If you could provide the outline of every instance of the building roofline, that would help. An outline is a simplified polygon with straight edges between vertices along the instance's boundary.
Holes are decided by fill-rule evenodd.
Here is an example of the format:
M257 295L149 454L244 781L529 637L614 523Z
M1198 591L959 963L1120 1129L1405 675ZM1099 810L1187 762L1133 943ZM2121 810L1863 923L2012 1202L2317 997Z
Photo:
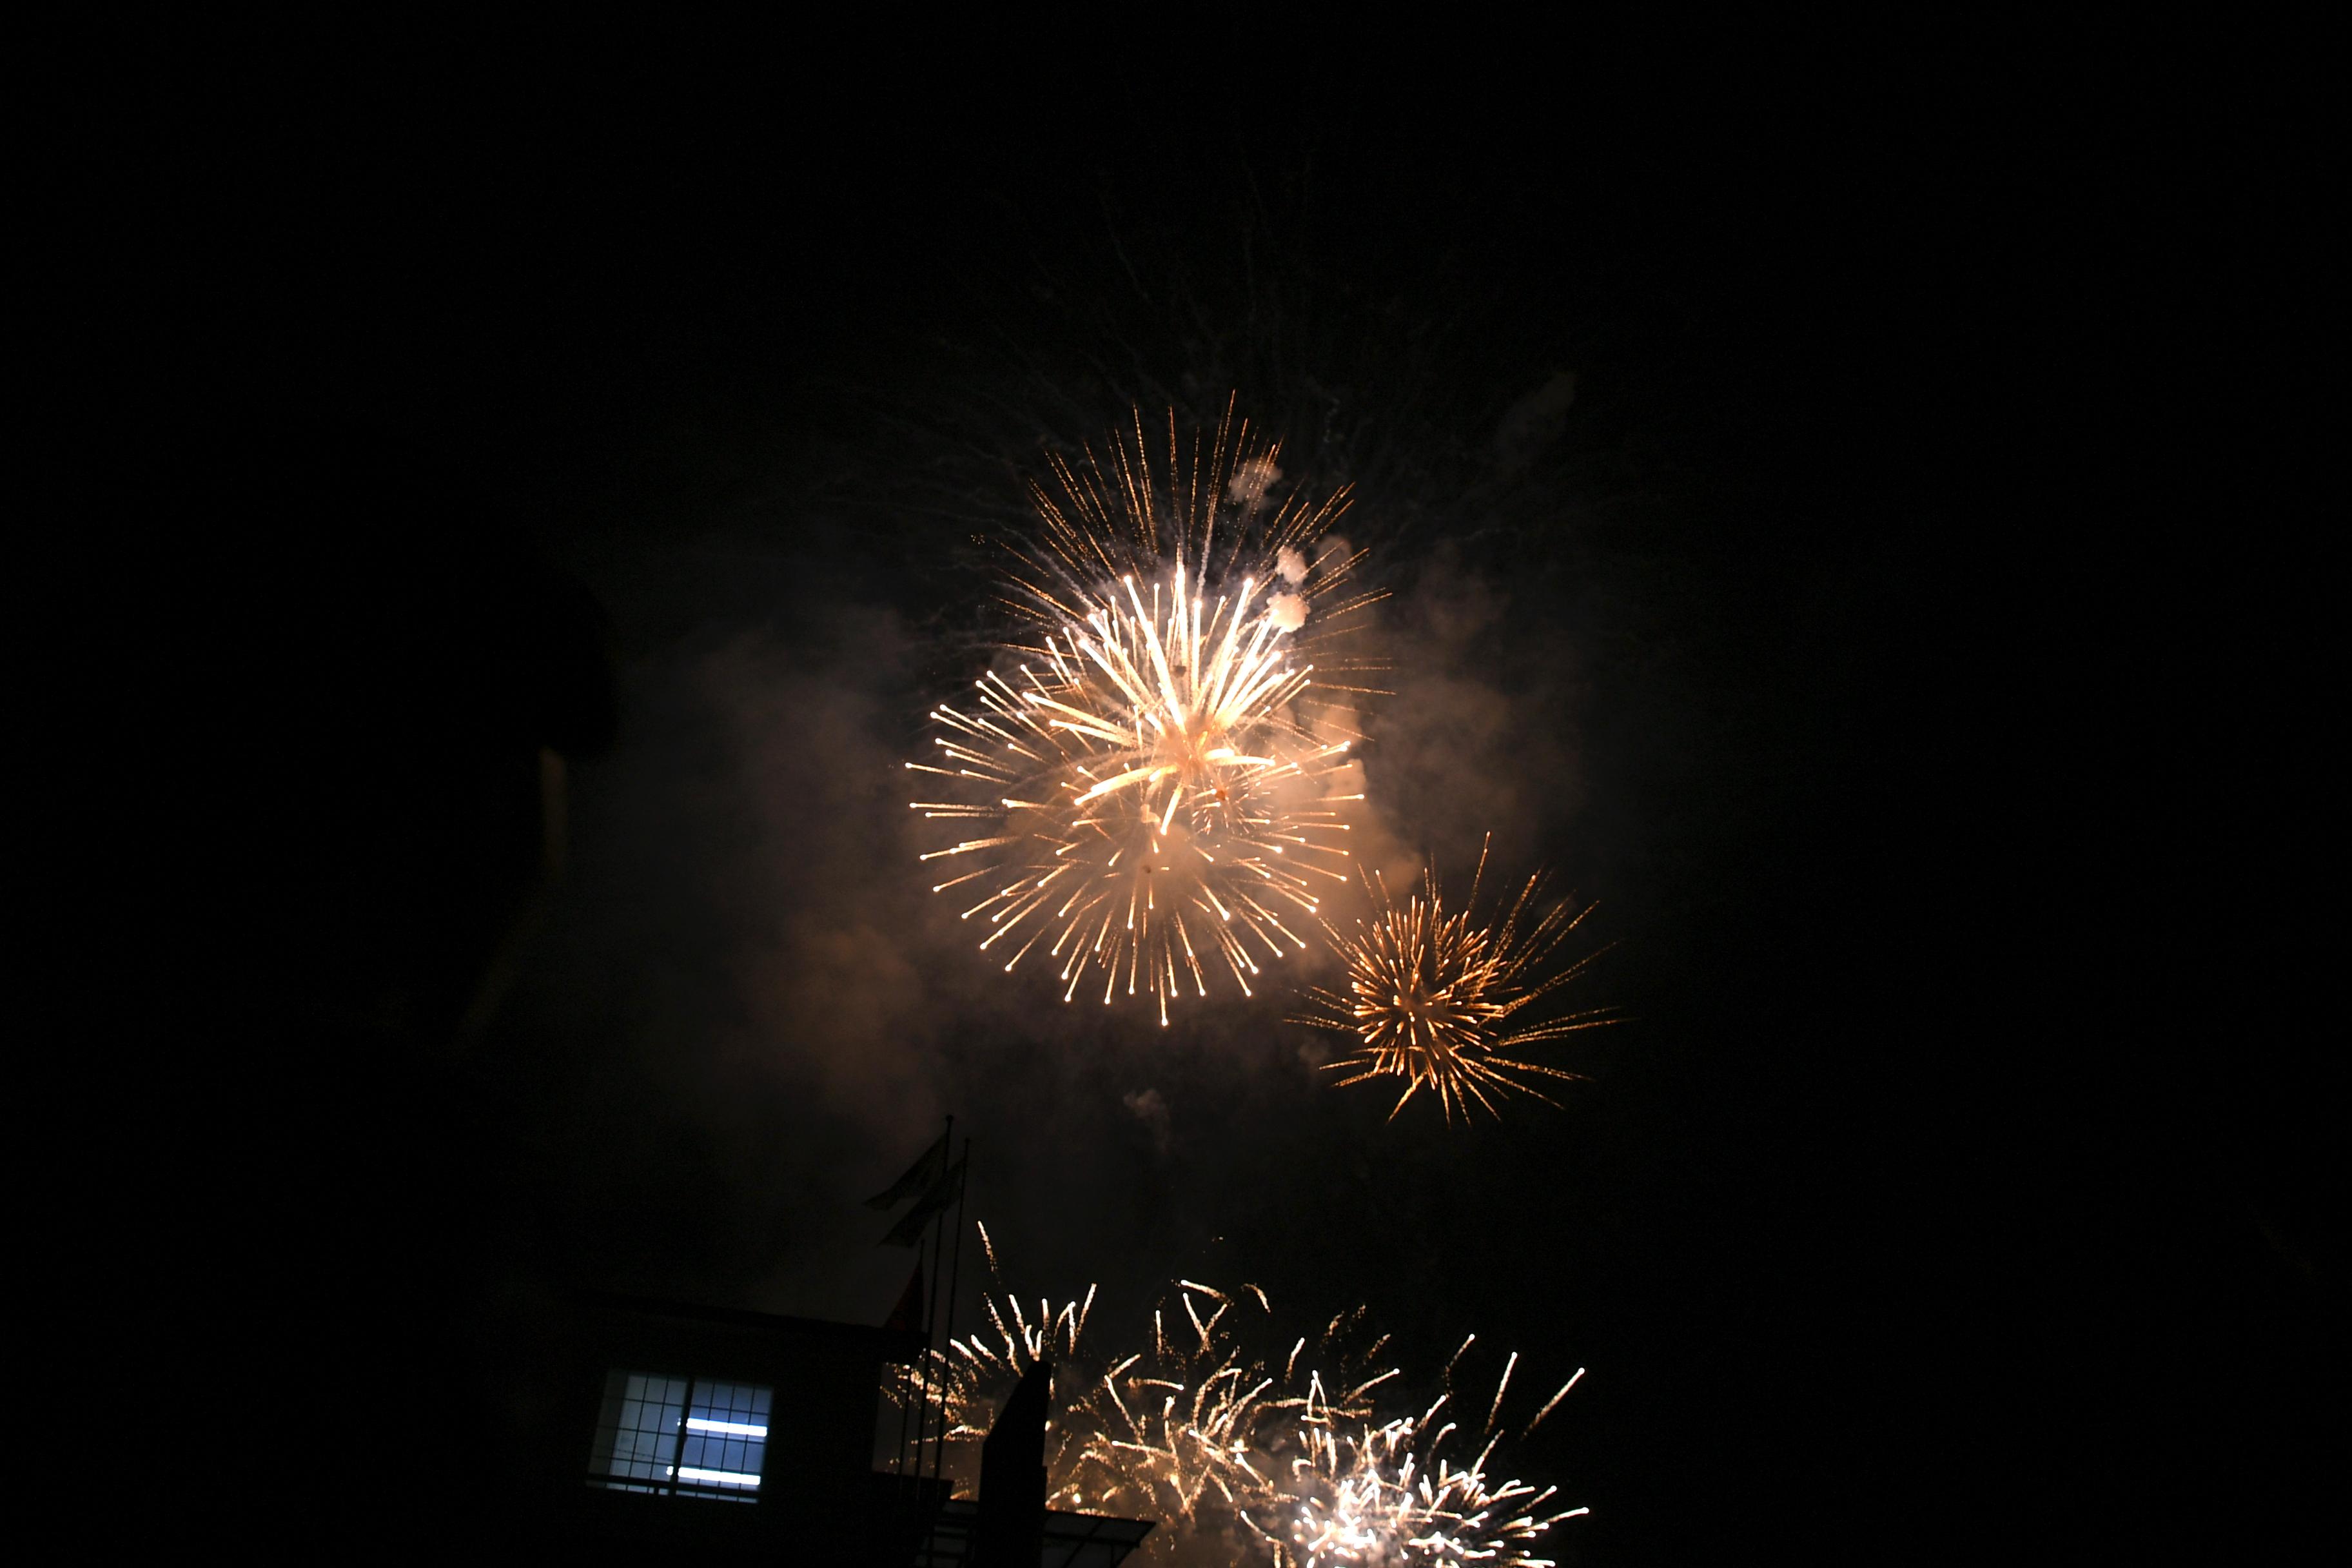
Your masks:
M675 1321L679 1320L802 1337L827 1337L841 1341L864 1342L887 1360L906 1364L920 1357L925 1337L919 1331L706 1305L600 1289L578 1292L583 1303L596 1308Z

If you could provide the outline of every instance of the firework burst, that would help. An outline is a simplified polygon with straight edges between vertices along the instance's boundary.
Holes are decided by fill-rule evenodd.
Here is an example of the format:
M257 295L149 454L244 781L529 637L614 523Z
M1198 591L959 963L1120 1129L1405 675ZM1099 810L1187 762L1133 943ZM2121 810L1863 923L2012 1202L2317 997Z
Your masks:
M984 1226L980 1231L995 1288L982 1294L984 1329L931 1353L928 1396L944 1403L950 1471L971 1479L993 1412L1024 1371L1042 1360L1055 1363L1055 1409L1047 1454L1055 1506L1133 1513L1190 1529L1279 1500L1279 1467L1273 1458L1302 1415L1368 1416L1370 1393L1398 1374L1373 1366L1387 1340L1360 1344L1361 1309L1335 1318L1316 1336L1300 1335L1276 1361L1260 1352L1272 1310L1264 1290L1249 1285L1234 1293L1191 1280L1175 1281L1172 1299L1154 1310L1150 1344L1126 1355L1102 1355L1085 1333L1097 1291L1060 1305L1040 1297L1033 1314L1004 1284ZM922 1397L926 1377L909 1369L897 1373L892 1394L905 1403Z
M1477 1457L1458 1468L1444 1457L1458 1428L1450 1420L1452 1374L1474 1334L1444 1370L1448 1391L1418 1416L1380 1419L1375 1396L1402 1375L1381 1360L1388 1338L1367 1339L1363 1308L1339 1315L1313 1335L1275 1336L1265 1292L1180 1280L1153 1317L1150 1342L1129 1354L1102 1355L1086 1334L1096 1290L1059 1306L1041 1298L1033 1314L1006 1289L983 1226L981 1234L995 1288L982 1296L987 1328L931 1354L928 1395L947 1405L948 1472L968 1487L978 1478L978 1453L996 1409L1030 1365L1053 1361L1055 1390L1046 1452L1050 1507L1160 1521L1145 1552L1171 1563L1265 1563L1272 1568L1334 1568L1339 1564L1495 1563L1501 1568L1544 1568L1528 1551L1554 1525L1586 1510L1546 1512L1557 1491L1489 1475L1517 1355L1508 1360L1487 1408ZM1554 1411L1582 1374L1580 1371L1546 1402L1518 1435L1523 1437ZM887 1386L903 1402L921 1397L925 1377L905 1373Z
M967 835L921 856L954 872L933 891L969 889L976 900L960 912L989 928L978 945L1013 970L1036 951L1055 969L1066 1002L1100 981L1104 1003L1140 994L1155 998L1164 1025L1170 1001L1188 988L1205 998L1211 974L1228 974L1245 995L1266 962L1306 949L1299 930L1318 917L1327 883L1347 884L1344 805L1362 797L1338 783L1356 741L1347 679L1366 667L1345 651L1377 593L1351 587L1360 555L1331 547L1327 535L1348 504L1345 489L1318 502L1273 497L1278 447L1256 446L1230 412L1213 436L1196 434L1186 455L1171 412L1161 453L1140 424L1075 461L1052 459L1053 486L1033 486L1039 532L1013 553L1000 598L1024 628L963 705L934 708L936 760L906 766L947 783L911 807Z
M1448 912L1433 868L1424 868L1423 889L1399 905L1377 874L1365 879L1375 910L1350 935L1324 925L1347 970L1345 993L1310 987L1297 1022L1349 1035L1359 1047L1326 1068L1343 1074L1341 1086L1388 1077L1403 1081L1391 1118L1424 1089L1436 1097L1448 1121L1475 1105L1498 1116L1496 1100L1515 1091L1554 1104L1539 1087L1543 1079L1577 1080L1582 1076L1519 1056L1525 1048L1617 1021L1608 1008L1538 1019L1532 1010L1581 973L1598 953L1565 966L1556 963L1559 949L1589 912L1559 902L1540 910L1544 874L1531 876L1496 923L1483 923L1475 913L1487 856L1484 847L1469 899L1460 910Z
M1285 1508L1264 1526L1244 1516L1244 1523L1270 1547L1276 1568L1335 1568L1339 1565L1490 1563L1505 1568L1553 1568L1553 1560L1528 1554L1555 1525L1590 1512L1585 1507L1552 1510L1559 1490L1514 1479L1493 1480L1487 1471L1502 1436L1493 1429L1517 1356L1502 1374L1481 1450L1466 1466L1455 1467L1443 1454L1459 1429L1454 1422L1437 1423L1452 1395L1444 1395L1419 1417L1378 1422L1311 1417L1300 1427L1304 1453L1291 1460ZM1580 1371L1539 1412L1525 1431L1531 1431L1574 1386Z

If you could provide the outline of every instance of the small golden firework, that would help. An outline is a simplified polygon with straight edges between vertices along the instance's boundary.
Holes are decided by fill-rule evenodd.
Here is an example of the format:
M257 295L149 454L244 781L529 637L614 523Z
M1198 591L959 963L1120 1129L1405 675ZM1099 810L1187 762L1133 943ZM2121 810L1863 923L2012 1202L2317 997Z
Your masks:
M1612 1007L1540 1018L1529 1011L1579 976L1600 953L1563 965L1555 961L1559 949L1593 908L1572 910L1566 901L1540 909L1545 873L1531 875L1497 924L1480 921L1475 908L1488 853L1484 847L1468 901L1457 911L1447 910L1433 868L1424 869L1423 889L1399 905L1376 873L1365 879L1375 910L1352 935L1324 926L1348 970L1345 994L1315 987L1306 991L1307 1009L1293 1021L1351 1036L1360 1048L1328 1065L1342 1087L1390 1076L1405 1081L1391 1118L1419 1091L1434 1094L1450 1122L1457 1109L1467 1118L1474 1104L1498 1117L1495 1098L1516 1091L1557 1105L1539 1087L1542 1079L1579 1080L1582 1076L1517 1055L1525 1048L1618 1021Z

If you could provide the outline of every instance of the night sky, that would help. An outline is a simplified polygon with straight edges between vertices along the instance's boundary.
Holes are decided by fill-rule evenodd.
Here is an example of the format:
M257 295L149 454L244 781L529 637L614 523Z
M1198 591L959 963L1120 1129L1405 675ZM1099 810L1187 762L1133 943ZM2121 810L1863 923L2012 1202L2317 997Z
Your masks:
M691 91L620 69L332 73L195 179L250 312L204 329L252 347L220 418L268 432L251 479L276 736L259 751L272 897L251 925L249 1055L226 1069L247 1189L205 1266L216 1294L297 1304L294 1357L373 1344L373 1386L439 1374L488 1409L511 1392L532 1306L578 1286L878 1322L908 1267L860 1206L953 1115L976 1142L970 1200L1024 1296L1104 1290L1096 1322L1131 1339L1170 1279L1257 1283L1303 1320L1361 1302L1424 1376L1472 1331L1538 1399L1581 1365L1589 1375L1513 1466L1595 1510L1554 1538L1574 1563L1912 1559L1973 1543L2245 1530L2318 1473L2292 1431L2341 1358L2318 1347L2342 1269L2314 1215L2323 1111L2309 1041L2260 1007L2227 1031L2164 1001L2170 966L2127 914L2159 813L2090 758L2147 713L2163 660L2134 655L2158 489L2122 403L2172 352L2128 325L2150 285L2106 248L2163 195L2163 161L2102 107L2114 84L2081 61L1690 39L1528 68L1462 98L1251 44L1177 68L815 83L803 56L766 90ZM1462 880L1490 830L1501 867L1597 901L1579 999L1631 1019L1557 1051L1593 1081L1467 1129L1315 1071L1328 1050L1275 997L1180 1012L1070 1005L979 959L916 865L901 761L924 748L923 711L977 673L993 634L980 540L1025 525L1024 479L1130 416L1213 421L1228 398L1282 442L1286 485L1352 486L1395 696L1371 709L1366 776L1392 843ZM2193 1497L2104 1428L2169 1379L2180 1394ZM2214 932L2220 861L2173 847L2171 908ZM561 872L542 872L541 748L563 757Z

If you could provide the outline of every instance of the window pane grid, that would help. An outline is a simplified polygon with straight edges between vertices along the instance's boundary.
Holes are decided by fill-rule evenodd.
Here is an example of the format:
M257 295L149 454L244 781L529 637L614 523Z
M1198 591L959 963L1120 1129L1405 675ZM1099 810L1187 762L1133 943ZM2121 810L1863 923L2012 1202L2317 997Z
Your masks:
M608 1489L740 1501L754 1501L761 1480L772 1390L756 1385L615 1370L608 1375L604 1404L591 1454L589 1484Z

